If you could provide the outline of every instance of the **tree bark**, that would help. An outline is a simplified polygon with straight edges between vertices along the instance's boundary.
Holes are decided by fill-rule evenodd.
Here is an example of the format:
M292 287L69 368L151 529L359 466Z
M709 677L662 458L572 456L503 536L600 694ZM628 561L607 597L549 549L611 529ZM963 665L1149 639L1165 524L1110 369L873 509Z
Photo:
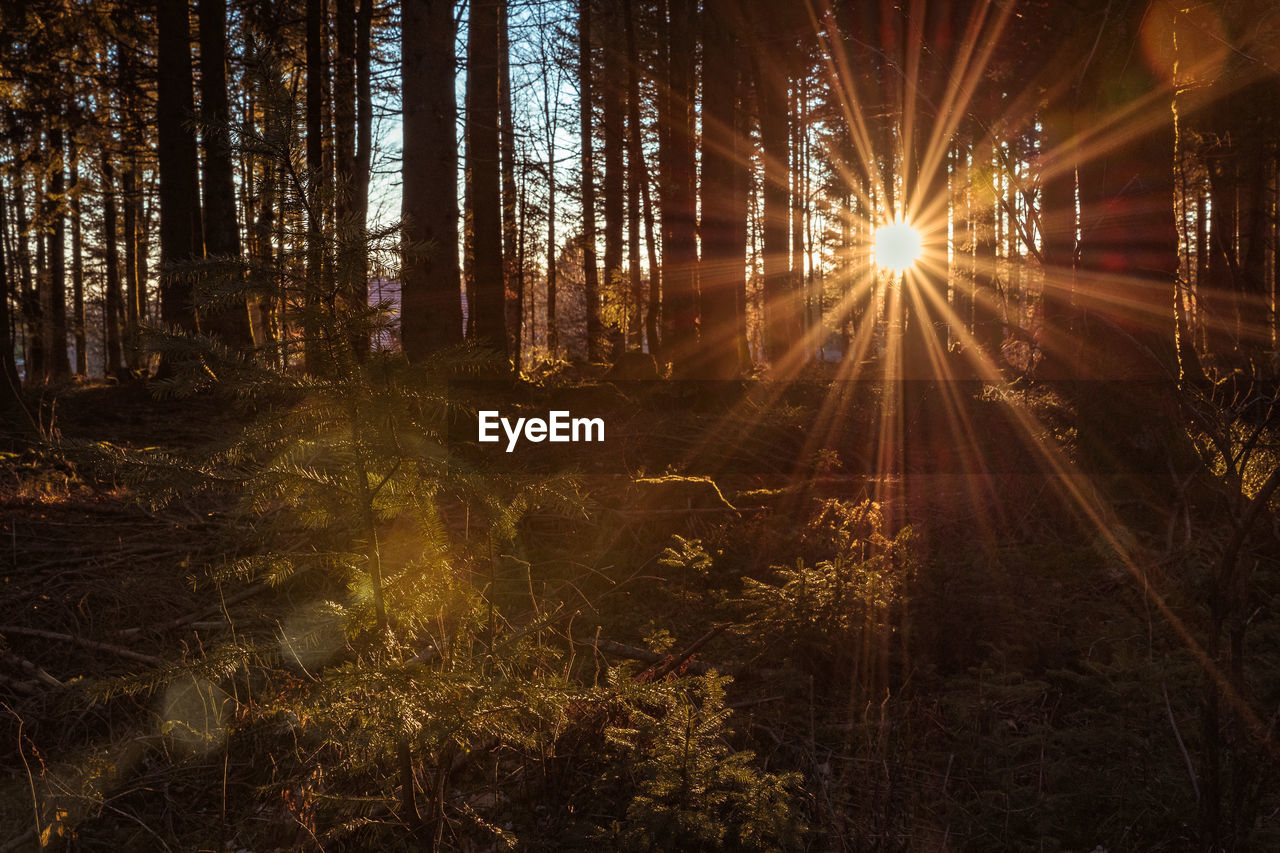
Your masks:
M136 156L131 155L125 172L122 178L122 188L124 211L125 273L125 296L124 337L126 344L126 362L130 369L138 369L141 363L138 342L138 333L142 315L143 293L145 286L142 234L139 224L141 206L137 184L137 167Z
M625 205L623 160L625 115L621 75L612 69L621 69L623 62L619 42L619 7L605 6L607 12L600 37L603 43L603 68L609 70L602 76L603 102L604 168L603 185L604 231L603 292L605 298L615 302L625 299L626 286L622 271L624 205ZM611 339L621 332L613 327L608 333Z
M371 35L373 7L376 0L359 0L356 21L356 144L353 189L352 217L355 233L363 238L367 224L372 158L372 132L373 114L371 88L371 62L372 48ZM366 249L362 243L355 259L354 275L367 291L367 264Z
M459 284L456 121L454 39L456 34L452 0L408 0L403 7L402 38L402 85L404 108L402 271L402 345L410 361L421 362L434 352L462 342L462 310Z
M693 32L696 24L697 4L692 0L669 0L669 45L667 79L667 115L658 119L668 130L661 151L667 178L663 186L662 212L663 250L663 314L668 330L664 343L664 356L673 364L673 375L682 376L691 373L696 355L697 292L696 287L697 248L696 241L696 166L693 97L695 78Z
M1111 474L1180 470L1188 463L1185 434L1176 429L1180 419L1172 384L1178 375L1174 305L1179 267L1179 242L1174 205L1174 117L1171 96L1167 102L1154 104L1141 120L1142 135L1079 163L1081 237L1078 252L1078 300L1083 314L1081 352L1071 378L1088 382L1075 397L1084 463ZM1138 38L1140 12L1110 18L1082 81L1078 125L1084 127L1097 126L1162 85L1142 64L1129 62L1130 51ZM1097 395L1094 383L1105 380L1131 383L1115 393Z
M120 376L123 372L123 354L121 338L121 321L123 305L120 275L120 260L118 246L118 224L114 167L109 152L104 148L102 152L101 167L103 186L103 229L105 242L106 275L105 280L104 337L104 371L107 376Z
M640 110L639 66L635 34L634 10L631 0L625 0L623 8L627 77L626 91L627 119L626 138L627 150L627 261L629 274L630 302L628 313L628 325L634 335L637 350L643 349L643 317L644 297L640 250L641 228L640 216L641 202L641 187L645 179L644 158Z
M15 259L6 247L8 231L8 208L6 194L8 189L0 179L0 414L11 414L20 407L20 386L16 366L15 342L11 333L10 297L13 283L18 279L15 273Z
M164 323L179 330L193 333L198 329L190 273L182 267L203 256L196 140L189 123L193 113L193 82L187 2L183 0L157 0L158 49L158 84L157 107L161 264L161 316Z
M602 359L601 344L600 290L596 255L595 182L592 130L592 87L593 69L591 45L592 0L579 0L578 42L579 52L578 70L580 93L580 136L582 181L583 235L582 239L588 361L597 362ZM630 0L626 0L628 17L630 22Z
M776 365L786 356L792 344L796 342L794 308L789 278L789 234L787 84L785 65L780 58L782 47L771 42L779 38L771 15L765 13L757 23L761 45L754 67L755 87L759 114L763 176L762 234L764 311L764 353L766 360Z
M60 123L61 117L56 117L48 133L51 172L48 202L52 225L48 235L48 290L50 314L48 348L48 369L52 378L64 378L70 375L71 369L67 351L66 274L65 240L66 236L66 207L63 199L66 182L65 157L65 134Z
M734 163L740 152L737 137L737 69L736 44L740 30L736 23L737 7L733 0L706 0L703 31L703 109L701 207L702 258L699 277L701 288L701 357L697 372L701 378L731 379L739 372L737 301L744 282L744 244L737 241L746 231L737 227L735 202L737 170Z
M494 351L503 362L508 356L504 311L498 111L499 101L499 53L502 0L472 0L468 45L469 75L474 75L475 85L467 118L468 138L474 152L472 158L474 268L476 299L474 308L476 338L480 344Z
M69 196L72 230L72 278L73 300L72 329L75 347L75 373L80 376L88 376L87 358L85 308L81 190L79 178L79 154L78 147L73 147L69 191Z
M517 261L517 194L515 180L515 132L513 121L507 7L504 3L501 9L499 58L501 63L499 80L500 88L501 172L504 298L504 317L513 362L518 370L522 361L523 281Z
M227 261L225 273L212 275L214 286L239 288L242 276L239 267L241 250L233 173L227 74L226 0L197 0L200 42L201 102L203 125L204 228L205 250L209 257ZM219 337L231 348L249 348L253 343L246 299L240 295L232 298L219 297L211 304L200 306L201 328Z
M347 337L356 359L364 359L370 346L369 328L364 316L369 303L364 267L364 223L358 201L356 149L357 127L357 86L356 81L357 23L356 0L336 0L335 23L337 51L333 81L334 156L336 176L335 189L335 212L337 247L337 289L343 309L339 315L349 333Z
M307 253L303 326L305 370L316 373L321 367L321 347L319 319L326 288L327 269L324 242L324 218L328 200L324 147L325 115L325 102L328 86L328 69L325 54L325 35L327 24L327 0L306 0L306 77Z
M34 278L31 260L29 233L31 229L31 222L27 212L25 186L22 180L22 171L18 170L14 177L15 220L17 228L22 316L25 322L26 335L23 344L24 368L24 380L29 384L44 380L44 319L38 288ZM41 182L37 176L37 199Z

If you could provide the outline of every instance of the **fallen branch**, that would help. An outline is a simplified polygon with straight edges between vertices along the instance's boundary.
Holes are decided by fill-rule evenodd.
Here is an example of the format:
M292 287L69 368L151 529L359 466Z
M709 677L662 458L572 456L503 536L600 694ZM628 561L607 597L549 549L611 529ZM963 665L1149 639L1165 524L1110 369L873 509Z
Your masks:
M271 584L262 582L253 585L231 596L225 598L216 605L204 609L169 621L157 626L140 626L122 630L117 634L123 637L140 635L145 631L160 632L190 626L208 617L220 612L225 608L238 603L273 588Z
M75 643L89 649L105 652L146 664L159 667L165 666L166 662L160 658L131 650L120 646L91 640L68 634L41 629L12 626L0 626L0 634L14 634Z
M654 671L653 680L659 679L690 661L694 654L712 639L720 634L729 626L726 622L714 627L694 642L678 655L665 662Z
M40 683L56 689L64 689L66 685L38 665L11 652L5 651L0 651L0 660L18 668L31 675Z
M36 833L34 829L30 829L25 832L9 840L2 846L0 846L0 853L9 853L17 850L36 838Z
M0 685L5 686L19 693L29 696L40 695L46 691L36 682L20 680L0 673Z
M606 639L595 639L587 641L575 640L578 645L594 647L597 651L619 657L638 661L650 665L664 665L671 660L676 660L672 656L659 654L643 648L636 647ZM701 675L709 672L714 668L702 662L689 660L682 652L682 662L688 671ZM678 665L662 669L652 677L658 678L677 668ZM693 652L687 652L690 657Z

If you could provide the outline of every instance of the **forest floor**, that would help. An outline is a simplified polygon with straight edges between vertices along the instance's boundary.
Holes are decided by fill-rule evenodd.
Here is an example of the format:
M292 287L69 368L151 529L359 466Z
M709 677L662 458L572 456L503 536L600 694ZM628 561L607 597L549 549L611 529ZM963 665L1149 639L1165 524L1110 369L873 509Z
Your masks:
M883 444L877 393L866 385L834 404L830 383L815 381L742 398L731 411L687 388L590 383L572 392L618 436L608 452L502 460L535 472L576 461L586 503L582 514L533 513L521 525L519 547L477 580L504 611L571 614L552 629L571 676L587 687L616 670L642 681L716 671L734 676L724 700L729 722L716 739L766 773L798 773L794 809L807 827L782 846L818 850L1195 850L1203 676L1188 638L1203 635L1202 582L1228 534L1182 510L1095 483L1074 497L1041 468L1043 454L1072 455L1070 416L1052 396L965 389L962 442L937 407L910 412L900 477L875 476ZM267 536L305 543L307 531L246 520L233 495L179 491L161 502L100 460L99 442L201 459L229 444L251 418L216 398L157 399L143 386L88 386L36 400L47 442L14 443L0 464L0 739L0 849L360 849L325 822L320 772L340 776L269 702L312 675L306 670L223 680L234 701L214 703L192 695L193 672L219 673L224 649L277 640L290 619L327 587L305 577L280 586L212 580L210 572L263 549ZM606 730L559 736L534 785L526 768L487 742L476 749L493 759L455 766L449 779L446 848L488 851L514 835L521 850L608 849L608 828L632 814L625 794L600 792ZM1280 622L1261 609L1252 628L1251 690L1264 698L1274 692ZM1250 838L1280 838L1266 769L1253 778ZM365 831L397 823L393 797L383 790L360 818ZM1262 572L1279 567L1274 533L1251 552ZM226 732L213 749L190 748L211 727ZM535 389L523 403L534 408L552 398Z

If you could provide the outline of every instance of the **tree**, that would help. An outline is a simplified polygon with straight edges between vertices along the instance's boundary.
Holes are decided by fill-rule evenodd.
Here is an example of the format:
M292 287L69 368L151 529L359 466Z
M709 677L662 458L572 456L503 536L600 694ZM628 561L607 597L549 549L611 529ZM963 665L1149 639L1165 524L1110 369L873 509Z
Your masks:
M458 249L457 167L454 41L456 30L452 0L412 0L404 5L401 36L404 121L402 229L402 344L408 358L420 362L439 349L462 343L462 319Z
M66 185L65 134L62 124L63 116L56 116L48 131L51 176L49 190L49 216L54 220L48 235L48 285L50 312L48 366L53 378L67 377L71 371L67 351L66 273L66 207L64 198Z
M692 371L697 345L697 322L696 165L694 96L696 84L695 50L692 39L697 19L697 4L691 0L671 0L668 4L666 93L659 101L659 121L666 129L660 151L663 173L661 208L663 257L662 311L666 332L663 336L663 354L673 365L673 375L686 375Z
M728 0L708 0L703 13L703 106L701 212L702 255L699 278L701 290L701 354L699 372L711 378L726 379L736 376L739 368L736 305L744 282L745 228L739 229L735 218L741 212L735 203L740 175L735 163L747 153L738 136L738 69L736 45L741 32L736 5Z
M762 243L764 302L764 353L766 359L776 365L782 361L799 338L798 320L795 310L794 282L789 278L789 209L788 192L789 156L787 107L788 69L787 48L793 41L787 37L783 11L770 7L758 9L753 22L760 49L753 58L753 74L759 115L763 177Z
M625 194L624 184L625 96L625 77L619 73L602 74L603 113L603 155L604 165L603 188L604 238L603 281L605 293L616 295L624 290L622 262ZM625 11L620 4L606 5L606 13L600 35L603 46L603 69L621 69L623 65L621 14ZM621 329L612 329L609 336L621 335Z
M253 344L247 304L244 297L239 273L241 248L233 175L230 114L226 68L226 0L198 0L200 47L200 78L203 150L204 228L205 250L209 258L224 262L213 268L227 271L223 275L214 277L229 293L219 295L201 311L201 325L204 330L220 337L231 347L245 348Z
M193 288L189 271L183 268L203 256L203 247L196 142L190 122L193 114L193 82L187 0L158 0L157 7L157 104L161 269L161 317L166 324L185 332L195 332L197 328Z
M12 282L17 278L14 274L14 258L6 250L8 230L8 216L6 198L6 188L0 180L0 415L11 415L18 407L21 399L19 380L14 357L15 347L11 332L10 296L12 291Z
M583 227L582 234L585 299L587 304L586 328L589 360L597 362L601 359L601 327L599 297L599 280L596 260L595 171L593 159L592 120L593 89L592 85L593 69L591 44L592 32L591 0L579 0L578 37L579 58L578 67L581 161L581 183Z
M124 369L121 322L123 313L123 301L120 276L120 262L118 244L118 223L114 165L109 154L104 150L101 161L103 227L106 266L104 312L104 351L105 359L104 372L111 376L120 376Z
M471 157L473 203L473 242L476 303L471 308L475 317L475 332L477 340L505 360L509 353L505 328L505 303L502 254L502 207L500 183L499 106L499 56L502 0L473 0L469 25L468 48L468 75L474 77L474 88L467 115L468 143L472 150Z

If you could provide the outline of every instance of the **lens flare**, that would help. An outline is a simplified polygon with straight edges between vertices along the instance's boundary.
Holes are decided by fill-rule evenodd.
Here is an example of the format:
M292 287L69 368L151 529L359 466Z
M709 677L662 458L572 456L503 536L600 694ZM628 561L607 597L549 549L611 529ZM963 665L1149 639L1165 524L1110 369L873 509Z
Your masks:
M877 265L897 273L901 273L912 267L921 256L922 242L920 233L908 223L904 221L881 226L875 233L874 250Z

